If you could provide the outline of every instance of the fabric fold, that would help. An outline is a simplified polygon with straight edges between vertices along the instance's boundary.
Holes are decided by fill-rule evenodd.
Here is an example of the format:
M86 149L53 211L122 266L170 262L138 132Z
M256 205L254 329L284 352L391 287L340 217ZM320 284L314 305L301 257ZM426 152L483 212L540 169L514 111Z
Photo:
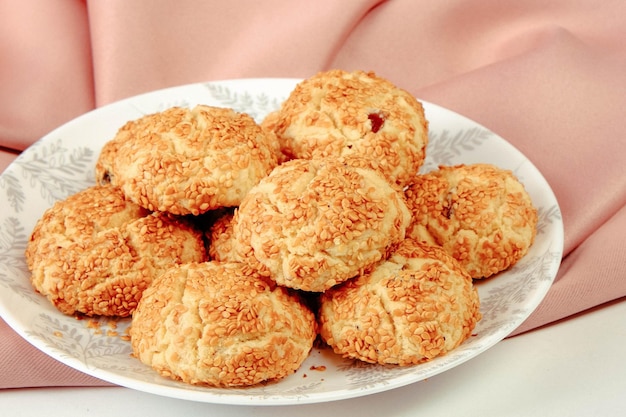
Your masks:
M541 303L526 321L515 330L511 335L517 335L586 310L626 296L626 263L623 258L626 251L626 237L623 232L626 228L626 205L621 210L601 226L579 246L563 259L560 269L554 282L546 296L546 302Z
M4 321L0 319L0 354L2 369L0 376L0 389L19 388L28 388L58 386L106 386L111 384L76 370L62 363L55 360L31 345L24 339L12 330Z
M626 70L625 27L626 1L567 0L502 2L498 0L428 2L409 0L296 1L272 0L261 2L242 0L227 2L192 0L174 3L167 0L108 1L54 0L46 1L0 2L0 173L25 148L56 127L96 107L151 90L197 82L237 78L282 77L305 78L329 68L372 70L422 99L450 109L480 123L514 145L538 167L554 191L561 208L565 234L564 257L555 282L538 309L511 335L518 335L626 296L626 176L623 169L626 152ZM0 319L0 388L110 385L59 363L30 345Z

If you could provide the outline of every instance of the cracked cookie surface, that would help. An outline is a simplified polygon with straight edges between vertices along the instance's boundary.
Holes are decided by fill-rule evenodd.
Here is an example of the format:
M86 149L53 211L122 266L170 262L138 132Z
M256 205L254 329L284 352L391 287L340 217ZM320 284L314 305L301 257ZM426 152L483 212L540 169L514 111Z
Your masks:
M440 248L424 244L408 239L401 243L388 259L369 272L327 291L321 295L318 316L321 337L337 354L371 363L392 364L404 366L425 362L452 350L469 337L476 324L481 318L479 297L471 278L456 261Z

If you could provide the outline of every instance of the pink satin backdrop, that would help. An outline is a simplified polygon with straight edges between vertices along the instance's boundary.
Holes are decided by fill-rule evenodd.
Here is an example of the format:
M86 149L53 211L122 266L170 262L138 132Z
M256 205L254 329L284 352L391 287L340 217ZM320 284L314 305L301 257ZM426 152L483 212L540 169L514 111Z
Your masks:
M565 256L556 281L539 309L513 334L518 334L626 296L626 112L626 2L619 0L598 2L594 0L518 1L483 0L303 1L284 0L196 1L138 0L80 1L76 0L0 1L0 172L22 150L54 128L95 107L150 90L194 82L245 77L308 77L320 70L333 68L374 70L420 98L447 107L481 123L514 144L537 165L552 186L561 205L565 227ZM0 388L57 385L98 385L106 383L76 372L38 352L0 320Z

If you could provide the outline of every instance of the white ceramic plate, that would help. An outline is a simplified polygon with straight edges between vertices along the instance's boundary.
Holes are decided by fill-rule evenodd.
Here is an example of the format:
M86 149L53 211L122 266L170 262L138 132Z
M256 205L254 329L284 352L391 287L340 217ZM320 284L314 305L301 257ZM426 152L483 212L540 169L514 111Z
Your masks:
M129 319L111 323L110 319L98 320L99 330L91 320L81 320L61 314L44 298L32 289L23 254L31 231L43 212L54 203L94 183L94 165L103 144L113 137L119 127L129 120L173 106L192 106L200 103L233 108L250 114L259 121L284 100L298 81L291 79L246 79L195 84L148 93L112 104L83 115L50 133L20 155L0 177L0 313L5 321L30 343L54 358L82 372L116 384L159 395L212 403L264 405L315 403L361 396L400 387L441 373L476 356L501 340L525 320L543 299L557 272L562 253L563 229L560 211L552 190L536 167L522 154L503 139L473 121L430 103L423 103L430 123L430 142L423 172L443 164L487 162L512 170L525 185L539 211L538 233L534 244L527 255L511 270L477 284L484 318L478 323L473 336L452 352L422 365L401 368L370 365L340 358L327 349L315 349L298 372L281 381L244 389L223 389L195 387L160 377L151 369L130 356L130 344L121 337L129 323Z

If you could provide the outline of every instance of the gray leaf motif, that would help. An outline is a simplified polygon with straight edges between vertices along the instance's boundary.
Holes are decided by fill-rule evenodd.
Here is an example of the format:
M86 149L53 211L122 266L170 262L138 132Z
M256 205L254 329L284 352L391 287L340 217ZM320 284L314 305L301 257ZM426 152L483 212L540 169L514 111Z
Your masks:
M33 291L32 286L26 281L16 279L15 277L28 276L28 272L23 255L26 248L27 234L17 218L12 217L8 217L0 227L0 285L11 290L14 293L18 294L32 302L37 304L41 301L41 297Z
M553 205L549 207L538 207L538 215L537 230L537 234L541 234L546 233L546 229L548 229L548 226L561 221L561 213L558 205Z
M0 178L0 188L5 189L6 199L12 209L16 212L22 211L26 199L26 195L20 185L19 179L11 172L5 172Z
M263 93L254 96L247 92L240 93L232 91L229 87L217 84L207 83L205 85L212 97L219 102L222 106L231 108L236 111L247 113L258 122L270 112L278 108L283 100L278 98L271 98L267 95Z
M95 332L90 332L86 327L83 331L78 327L74 325L69 325L57 318L44 314L40 314L39 318L33 327L33 331L28 332L29 335L41 340L50 348L60 353L63 357L70 358L74 358L88 365L92 359L107 356L127 355L130 354L130 344L117 336L109 336L105 333L99 334Z
M323 387L323 381L312 381L305 384L301 384L291 388L286 389L282 388L264 390L268 393L279 396L283 396L301 398L306 398L308 397L307 393L313 392L318 388Z
M0 259L3 259L2 265L6 265L10 262L9 258L14 258L19 254L19 259L26 248L27 236L24 228L18 218L12 217L7 217L2 225L0 225Z
M546 251L540 255L530 258L523 258L518 264L514 265L511 269L519 278L513 283L507 281L507 285L501 285L494 288L489 291L488 295L481 300L481 304L490 306L489 310L483 312L483 319L495 322L500 317L512 312L524 313L520 310L527 307L523 302L531 297L527 294L535 290L541 282L552 279L551 269L555 262L559 257L559 252ZM491 279L497 279L496 276Z
M344 359L342 364L337 367L343 373L344 373L348 381L348 387L351 389L363 389L372 388L380 384L385 385L389 384L389 379L403 375L412 374L416 372L415 366L398 367L391 365L388 366L363 362L359 360Z
M427 159L421 169L422 172L428 172L435 169L440 165L451 165L456 158L466 152L474 150L483 145L484 142L492 138L495 134L484 128L474 127L468 129L458 130L451 133L450 131L445 129L438 133L433 132L429 132L429 142L426 151Z
M94 184L91 173L94 162L94 151L87 147L79 147L70 151L62 145L62 139L34 145L31 149L31 159L16 159L16 164L21 168L24 177L28 180L30 185L34 188L38 187L41 196L51 204ZM22 210L21 205L17 211ZM11 193L17 193L14 189Z
M381 365L371 364L355 360L344 359L344 364L338 367L345 375L348 380L350 385L361 388L373 387L382 381L385 381L387 371L385 367Z

